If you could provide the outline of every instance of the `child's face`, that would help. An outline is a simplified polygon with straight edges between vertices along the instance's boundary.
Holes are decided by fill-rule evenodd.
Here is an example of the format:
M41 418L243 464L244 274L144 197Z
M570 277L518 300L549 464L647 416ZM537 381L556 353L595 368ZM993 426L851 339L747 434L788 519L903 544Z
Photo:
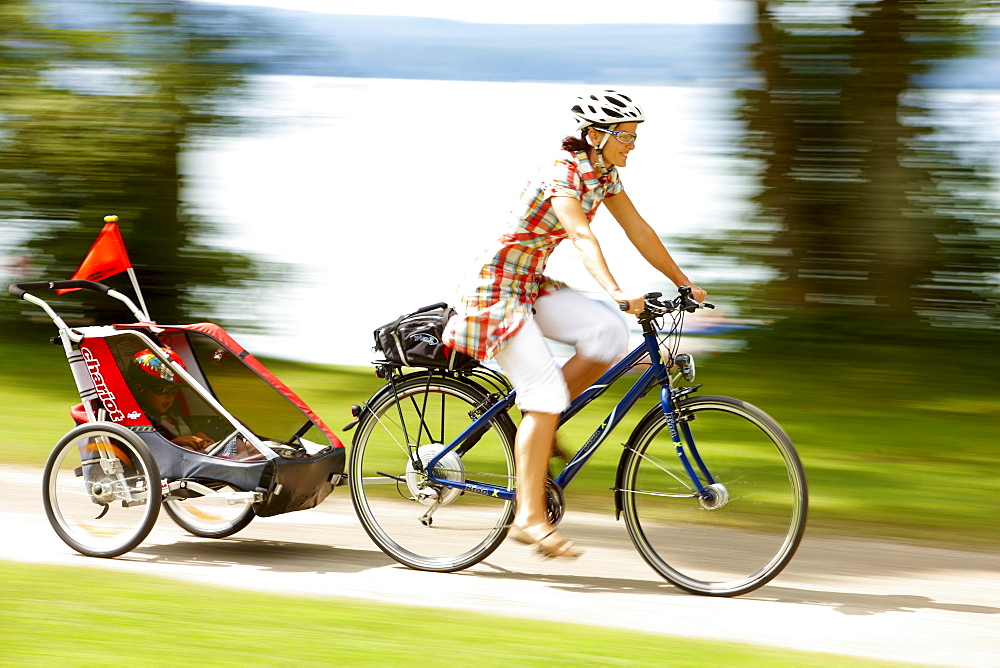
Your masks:
M144 389L144 401L151 409L159 414L163 414L169 410L175 401L176 390L170 392L166 394L161 394L149 391Z

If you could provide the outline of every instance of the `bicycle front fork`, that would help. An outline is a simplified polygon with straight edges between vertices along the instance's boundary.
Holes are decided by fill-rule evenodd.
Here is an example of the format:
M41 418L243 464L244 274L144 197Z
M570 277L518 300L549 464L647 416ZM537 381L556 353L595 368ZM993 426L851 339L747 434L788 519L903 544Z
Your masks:
M715 485L716 481L699 453L689 423L696 417L692 414L683 412L677 409L675 402L675 395L671 387L662 387L661 392L661 406L664 412L667 427L678 457L683 467L702 499L713 496L705 487ZM695 464L701 472L700 477L695 469Z

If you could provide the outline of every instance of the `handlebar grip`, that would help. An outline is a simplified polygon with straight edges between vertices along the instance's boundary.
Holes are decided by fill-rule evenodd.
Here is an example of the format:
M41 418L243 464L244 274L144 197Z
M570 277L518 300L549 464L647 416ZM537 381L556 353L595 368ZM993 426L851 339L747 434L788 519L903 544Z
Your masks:
M103 284L97 282L77 279L78 280L41 281L14 283L9 286L9 293L20 300L28 291L42 289L51 289L55 290L64 289L87 289L96 291L106 295L111 288Z

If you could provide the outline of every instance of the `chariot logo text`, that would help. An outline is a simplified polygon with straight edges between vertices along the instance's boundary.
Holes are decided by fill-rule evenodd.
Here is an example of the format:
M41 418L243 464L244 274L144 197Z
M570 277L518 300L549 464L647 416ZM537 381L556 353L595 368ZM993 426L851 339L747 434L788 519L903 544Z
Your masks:
M120 422L125 419L125 415L118 407L115 395L109 390L103 377L100 371L100 363L87 348L81 348L88 370L92 377L96 391L108 412L108 416L111 421Z

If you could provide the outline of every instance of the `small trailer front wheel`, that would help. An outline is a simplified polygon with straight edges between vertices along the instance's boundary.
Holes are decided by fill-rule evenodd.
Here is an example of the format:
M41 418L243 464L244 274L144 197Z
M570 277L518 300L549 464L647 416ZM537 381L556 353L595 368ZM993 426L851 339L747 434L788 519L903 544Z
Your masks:
M105 422L95 422L82 425L67 433L59 442L49 456L43 475L43 502L48 519L59 537L76 551L88 556L111 558L131 551L146 538L156 521L162 499L161 483L157 463L147 446L131 431L119 425Z

